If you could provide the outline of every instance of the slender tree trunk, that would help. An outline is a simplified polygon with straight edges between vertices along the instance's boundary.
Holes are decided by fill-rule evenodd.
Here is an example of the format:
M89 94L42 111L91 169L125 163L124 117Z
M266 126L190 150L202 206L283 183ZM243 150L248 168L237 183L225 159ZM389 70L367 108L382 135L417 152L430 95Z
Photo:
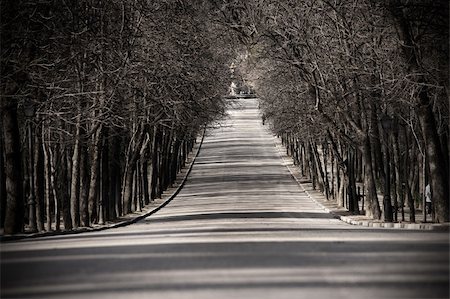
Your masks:
M311 174L313 189L317 189L316 188L317 183L319 183L319 189L322 193L323 191L323 187L322 183L318 180L317 167L315 161L313 147L310 141L308 143L309 161L311 172Z
M384 139L385 141L383 146L384 154L384 162L385 166L384 168L385 176L384 183L385 185L383 191L383 205L384 221L389 222L393 222L393 215L391 191L391 174L390 149L390 143L388 134L384 132Z
M128 165L124 175L125 175L125 182L123 188L123 214L127 214L132 212L132 199L133 191L132 193L133 185L133 178L134 170L132 166L133 165Z
M41 141L38 127L36 127L35 141L34 154L34 169L33 167L35 173L34 178L34 187L36 199L36 215L37 225L38 231L44 231L45 229L44 225L45 219L45 201L44 203L45 195L45 183L44 160L42 146L42 141Z
M410 222L413 223L416 221L415 216L415 205L414 194L416 187L416 177L417 173L415 165L413 165L412 173L410 177L409 181L407 184L407 190L408 206L410 210Z
M135 202L136 211L142 212L142 202L141 189L140 182L141 180L139 179L141 175L140 170L140 166L138 161L136 167L136 168L134 176L134 189L136 204Z
M311 166L309 157L308 144L304 144L303 156L304 158L305 172L310 179L312 180L313 178Z
M88 157L87 148L84 146L80 146L80 190L79 194L80 198L80 222L81 226L86 227L90 227L89 214L89 206L88 202L89 192L89 182L88 161Z
M137 162L140 153L144 151L147 145L148 139L146 134L147 130L144 125L141 125L136 134L136 141L132 149L128 152L127 163L125 173L125 177L123 191L124 213L126 214L131 212L131 205L133 201L133 196L137 193L133 193L134 178L133 177L136 170ZM134 209L138 206L135 204Z
M317 172L320 176L320 181L318 178L319 187L320 191L326 195L327 200L329 199L328 194L329 193L327 187L325 179L324 170L323 172L322 164L320 160L320 157L317 149L317 145L315 143L311 143L312 151L316 169L317 169Z
M149 183L148 170L148 158L151 145L151 141L153 140L153 136L150 136L152 135L148 133L148 128L146 129L147 133L146 138L143 145L142 146L139 155L139 161L141 177L140 176L140 181L142 188L142 193L143 201L144 205L148 205L150 201Z
M167 133L164 144L163 159L163 164L162 168L163 170L162 174L163 176L162 183L163 181L162 190L165 192L170 185L171 184L170 179L170 164L171 152L173 140L173 132L174 134L173 123L172 126L171 130Z
M381 212L377 195L374 171L372 167L373 163L372 162L372 152L370 139L367 135L364 141L363 156L365 168L365 174L364 176L365 180L364 184L366 188L366 202L368 207L366 211L366 215L375 219L381 219Z
M45 130L43 127L42 132L42 144L44 156L44 165L45 187L45 191L46 213L46 230L51 232L52 228L52 214L54 206L52 207L51 195L50 162L48 147L47 143L45 139Z
M98 160L98 164L97 193L97 207L96 211L97 217L97 222L100 226L105 224L105 208L104 210L105 199L107 196L104 191L105 191L105 179L106 173L105 175L104 161L105 157L103 155L107 150L105 152L105 139L107 134L108 128L103 126L101 137L101 141L99 142L100 146L98 150L99 154Z
M6 178L4 158L4 146L3 129L3 125L1 125L0 128L0 229L4 229L5 220L6 212L7 197L6 186Z
M322 144L323 166L324 182L326 193L327 200L329 200L329 196L332 195L332 186L330 186L329 178L328 173L328 159L329 153L328 146L326 142L325 142L323 143Z
M69 161L66 149L64 148L61 154L60 164L59 170L57 170L58 178L56 181L57 183L58 192L61 198L61 206L64 225L64 230L72 230L72 223L70 209L70 194L67 186L70 181L70 176L68 175L69 171L68 167Z
M302 142L301 145L301 156L302 172L302 176L306 176L306 175L308 172L308 167L307 163L306 150L304 142Z
M159 153L159 173L158 171L159 176L158 183L159 181L158 192L158 197L161 198L162 193L165 189L165 171L166 171L165 167L166 163L165 158L166 158L167 134L166 130L163 129L162 136L161 149Z
M403 203L402 196L402 189L403 175L401 170L400 147L399 140L398 127L397 125L393 135L393 152L394 168L395 182L395 186L394 213L395 211L394 217L395 217L394 221L398 221L398 210L402 207Z
M178 159L179 155L180 147L181 142L177 139L176 138L174 145L173 153L171 161L172 166L171 169L171 178L170 180L172 185L175 181L177 176L179 162Z
M409 177L405 177L405 189L408 206L410 210L410 222L415 222L415 208L413 194L413 188L411 188L411 183L414 179L415 165L410 163L410 157L416 156L416 147L412 146L407 134L406 130L403 131L405 143L405 156L404 163L405 173L409 173ZM411 154L408 153L411 151Z
M158 152L160 151L160 140L161 138L159 130L157 125L154 126L154 131L152 145L152 165L151 186L151 199L154 200L158 195L158 188L159 168L159 156Z
M57 189L55 175L56 177L56 166L54 148L53 150L50 144L48 147L49 156L50 170L50 188L52 196L54 201L55 213L55 230L58 231L60 230L61 208L61 203Z
M110 182L109 177L110 179L109 159L110 161L109 152L109 141L108 143L109 135L109 130L106 130L105 138L104 136L103 141L101 160L101 171L102 175L101 177L102 195L101 197L103 221L107 220L107 221L111 220L110 209L111 204L110 203L113 199L112 195L109 193L110 189L109 186Z
M70 210L72 223L72 227L75 229L79 227L80 223L80 212L79 214L80 206L79 198L80 164L80 129L81 115L81 111L78 112L75 137L75 141L72 158L71 180L70 185Z
M185 141L186 136L184 136L184 139L182 143L182 157L181 161L182 165L181 166L182 168L186 166L187 158L188 155L187 150L187 144L186 139Z
M347 171L348 181L347 179L348 185L347 189L348 197L348 208L350 212L357 214L359 214L358 199L356 193L356 186L355 165L355 154L354 150L349 149L348 152L348 156L347 163L348 161Z
M109 186L110 190L109 192L110 196L110 213L111 219L115 219L116 217L121 215L122 209L120 204L121 202L121 186L120 155L121 142L119 137L113 137L110 143L109 148L111 149L109 163L109 170L110 168L109 177L110 182Z
M338 206L341 207L346 207L346 197L345 190L346 180L346 176L344 172L344 170L340 170L339 173L339 183L338 202Z
M332 151L330 151L330 162L331 168L330 172L331 178L330 186L331 188L330 193L333 199L336 199L336 195L335 180L335 171L336 167L334 166L337 166L335 162L334 155Z
M145 205L148 205L150 201L150 197L148 179L148 163L146 160L142 161L141 159L140 166L141 167L140 171L142 175L141 180L142 189L144 202Z
M2 107L2 127L5 156L5 163L6 193L6 208L4 228L6 234L12 234L19 233L23 231L25 209L23 199L23 185L22 187L23 178L21 170L20 140L19 129L17 119L17 104L12 103L6 104L4 103Z
M92 224L98 222L98 216L97 212L98 204L99 179L101 147L102 133L102 125L99 125L95 132L93 141L90 149L92 162L90 166L90 173L89 190L88 203L89 219Z
M369 142L371 150L371 154L372 162L371 169L373 170L373 174L375 179L379 179L384 177L384 173L383 164L381 161L383 161L382 155L381 136L378 125L378 115L377 111L378 109L375 105L374 101L369 101L370 107L370 138Z

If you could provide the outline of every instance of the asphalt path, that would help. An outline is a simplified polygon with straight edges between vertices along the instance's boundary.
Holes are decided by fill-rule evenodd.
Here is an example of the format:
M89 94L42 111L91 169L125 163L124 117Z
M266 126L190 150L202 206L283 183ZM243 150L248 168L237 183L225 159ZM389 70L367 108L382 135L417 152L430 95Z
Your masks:
M303 193L281 160L274 144L274 138L261 123L256 99L242 99L229 109L229 117L208 132L192 171L183 189L172 202L151 217L130 226L98 232L57 236L1 243L1 298L261 298L449 298L449 254L448 233L442 232L365 228L346 224L327 213Z

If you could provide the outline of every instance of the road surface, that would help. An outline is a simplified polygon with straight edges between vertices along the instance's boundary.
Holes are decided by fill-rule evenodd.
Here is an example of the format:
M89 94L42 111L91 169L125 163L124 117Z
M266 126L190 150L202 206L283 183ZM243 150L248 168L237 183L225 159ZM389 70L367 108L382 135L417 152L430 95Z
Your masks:
M230 112L229 118L207 135L192 171L184 188L170 204L152 216L134 225L100 232L42 238L4 243L1 247L1 298L267 298L447 298L449 283L448 233L365 228L348 225L326 213L302 192L283 164L274 145L272 136L261 123L255 99L242 99Z

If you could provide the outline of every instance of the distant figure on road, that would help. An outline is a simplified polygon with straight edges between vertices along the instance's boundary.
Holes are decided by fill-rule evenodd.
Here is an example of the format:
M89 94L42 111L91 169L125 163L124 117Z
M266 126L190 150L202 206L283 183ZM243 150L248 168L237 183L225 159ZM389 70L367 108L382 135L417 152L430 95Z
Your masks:
M262 124L265 125L265 123L266 117L264 113L262 115Z
M430 184L427 184L425 189L426 205L427 214L431 214L432 208L432 197Z

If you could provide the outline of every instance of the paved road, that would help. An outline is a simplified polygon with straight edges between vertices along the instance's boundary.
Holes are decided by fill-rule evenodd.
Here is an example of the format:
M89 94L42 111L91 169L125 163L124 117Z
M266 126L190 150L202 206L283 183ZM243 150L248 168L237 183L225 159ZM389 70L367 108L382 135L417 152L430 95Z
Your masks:
M279 158L271 136L260 123L255 99L241 100L240 106L230 110L230 118L207 136L187 184L177 197L168 206L146 220L127 227L100 232L68 236L59 236L3 244L1 250L1 298L33 297L41 298L316 298L447 298L449 282L448 234L444 233L361 228L345 224L326 213L302 193Z

